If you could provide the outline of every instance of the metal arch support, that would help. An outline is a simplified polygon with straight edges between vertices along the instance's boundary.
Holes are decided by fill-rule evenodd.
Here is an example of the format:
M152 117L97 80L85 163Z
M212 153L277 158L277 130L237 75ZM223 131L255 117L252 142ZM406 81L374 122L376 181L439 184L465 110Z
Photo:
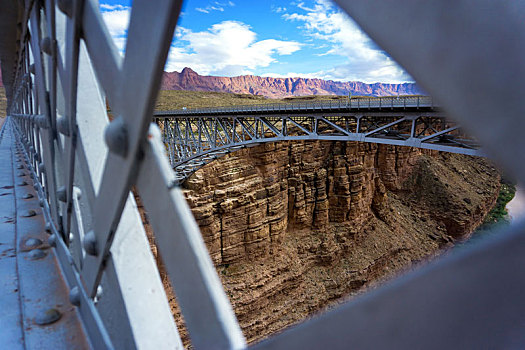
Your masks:
M436 106L430 97L410 97L367 98L360 102L353 101L348 105L321 102L294 104L277 104L254 106L243 106L208 109L189 109L154 113L158 124L168 126L163 128L163 139L169 151L169 157L176 174L177 182L181 183L203 166L220 157L234 150L263 143L299 140L355 141L406 146L463 154L480 156L484 154L476 141L462 132L459 125L448 120ZM367 112L362 111L362 105L366 106ZM395 106L387 109L381 106ZM253 115L246 112L253 109Z

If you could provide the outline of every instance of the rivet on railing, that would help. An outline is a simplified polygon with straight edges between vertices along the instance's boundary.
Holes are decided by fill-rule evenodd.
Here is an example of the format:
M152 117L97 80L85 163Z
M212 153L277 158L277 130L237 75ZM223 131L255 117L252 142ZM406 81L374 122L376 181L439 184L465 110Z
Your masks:
M25 217L33 217L37 215L36 211L34 210L29 210L20 216Z
M41 50L45 53L49 55L52 55L52 50L53 52L52 45L52 40L50 37L46 37L42 39L41 44Z
M110 151L122 157L126 157L128 152L128 135L126 126L123 118L124 117L120 116L115 119L106 127L104 135L105 141Z
M40 115L37 120L37 124L40 128L47 129L49 126L48 121L45 115Z
M43 243L41 239L32 237L26 240L25 245L30 248L35 248L39 246Z
M67 202L67 193L66 188L65 186L61 186L57 191L57 197L59 201L63 202Z
M44 163L40 163L38 164L38 168L40 172L41 173L45 173L45 167Z
M83 247L87 254L94 256L98 255L98 246L96 238L94 231L89 231L85 236L82 243Z
M79 288L76 286L72 288L69 294L69 300L73 306L80 306L81 301Z
M39 312L35 318L35 323L42 326L46 325L51 324L57 321L61 318L61 312L54 308L50 308L52 309L38 311Z
M69 127L69 121L65 116L61 116L57 118L57 128L59 132L66 136L70 136Z
M52 234L48 239L48 244L53 247L57 247L56 246L57 241L56 243L57 238L55 234Z
M29 259L34 260L42 259L43 258L47 255L45 251L41 249L32 249L28 254Z
M96 294L94 300L94 301L96 304L101 297L102 297L103 293L103 289L101 285L100 284L97 288Z

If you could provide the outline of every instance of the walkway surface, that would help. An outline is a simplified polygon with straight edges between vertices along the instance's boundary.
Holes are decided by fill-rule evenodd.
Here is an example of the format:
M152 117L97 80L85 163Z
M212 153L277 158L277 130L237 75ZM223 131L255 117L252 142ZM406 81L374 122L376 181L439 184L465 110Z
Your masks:
M44 220L37 195L34 190L22 146L15 141L11 125L8 121L0 130L0 300L0 349L82 349L89 348L82 325L78 320L76 308L68 301L69 289L62 278L54 251L47 243L48 236L44 228Z

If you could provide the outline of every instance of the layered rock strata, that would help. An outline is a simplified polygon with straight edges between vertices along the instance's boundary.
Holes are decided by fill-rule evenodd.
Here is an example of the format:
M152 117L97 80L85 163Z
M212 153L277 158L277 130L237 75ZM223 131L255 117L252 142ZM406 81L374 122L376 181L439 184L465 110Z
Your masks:
M204 167L185 183L185 193L245 335L251 343L310 316L346 296L350 296L438 254L458 240L465 239L482 220L495 202L499 188L499 175L494 167L482 159L392 146L350 142L303 142L266 144L236 152Z
M234 77L202 76L189 68L185 68L180 72L165 72L162 81L162 90L210 91L243 94L260 95L272 98L281 98L293 96L322 95L346 95L350 93L354 95L379 96L414 95L425 94L415 83L392 84L384 83L377 83L369 84L357 81L343 82L319 79L299 78L278 78L247 75Z

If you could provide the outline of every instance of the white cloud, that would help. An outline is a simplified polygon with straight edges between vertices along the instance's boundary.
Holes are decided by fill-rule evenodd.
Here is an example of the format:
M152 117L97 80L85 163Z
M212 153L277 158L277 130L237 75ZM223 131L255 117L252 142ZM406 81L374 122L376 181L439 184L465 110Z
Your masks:
M282 78L297 78L310 79L314 79L319 78L319 77L317 73L302 73L288 72L284 74L268 72L269 73L263 73L259 75L263 77Z
M276 62L276 56L292 54L302 48L299 42L270 39L256 41L257 36L248 25L241 22L231 21L225 21L214 25L206 31L196 32L183 28L178 28L176 33L177 45L171 48L165 70L170 71L177 70L179 71L185 67L190 67L200 74L207 74L232 76L244 74L253 74L254 70L260 67L267 67L272 63Z
M214 1L205 7L203 8L195 8L196 11L208 14L209 13L213 11L215 11L224 12L226 7L231 7L235 6L235 3L231 1L225 2Z
M399 82L410 81L414 80L388 56L374 44L344 12L334 7L330 2L323 0L317 0L313 7L307 7L302 2L295 5L302 11L282 14L284 19L300 23L299 28L311 40L329 43L330 49L317 56L335 55L344 57L347 62L331 69L317 72L318 76L324 79L341 80L345 81L354 80L359 80L367 82Z
M285 7L275 7L277 8L272 8L272 11L276 13L280 13L288 11L287 10L287 8Z
M113 5L101 4L100 7L102 10L102 16L111 36L115 43L121 54L123 54L125 47L126 42L127 30L128 29L131 11L130 7L119 5Z
M119 4L112 5L106 4L100 4L100 9L104 11L108 11L121 10L130 9L128 8L130 7Z

